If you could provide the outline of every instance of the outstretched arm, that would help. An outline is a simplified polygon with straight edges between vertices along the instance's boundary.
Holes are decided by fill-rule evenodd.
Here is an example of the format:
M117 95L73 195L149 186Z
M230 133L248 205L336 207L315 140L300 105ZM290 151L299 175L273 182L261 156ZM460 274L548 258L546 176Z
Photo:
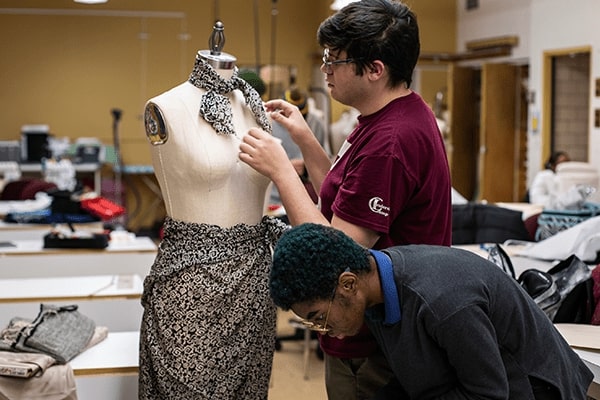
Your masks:
M330 225L341 230L365 247L372 247L379 238L379 233L344 220L335 215L330 223L315 205L309 195L297 172L278 139L257 128L252 128L243 138L240 147L240 160L248 164L257 171L271 179L277 188L291 224L296 225L309 222ZM268 103L267 109L271 110L274 115L273 119L282 124L289 131L292 138L301 148L311 181L315 186L315 190L319 190L322 182L330 167L330 160L318 141L307 126L297 107L280 100L275 100ZM271 107L283 107L276 112Z
M266 110L271 113L271 118L275 121L279 123L287 129L292 139L298 146L301 150L306 167L312 183L318 193L324 178L331 166L331 161L328 155L304 119L297 106L291 104L283 100L271 100L265 104Z

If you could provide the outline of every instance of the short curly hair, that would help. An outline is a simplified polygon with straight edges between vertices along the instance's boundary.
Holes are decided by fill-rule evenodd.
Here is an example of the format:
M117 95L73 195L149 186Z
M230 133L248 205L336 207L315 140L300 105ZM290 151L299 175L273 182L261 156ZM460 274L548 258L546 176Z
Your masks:
M354 241L341 231L325 225L307 223L295 227L283 234L275 247L270 275L270 294L275 304L284 310L289 310L293 304L325 299L329 299L337 283L339 275L347 270L357 273L370 270L369 251Z

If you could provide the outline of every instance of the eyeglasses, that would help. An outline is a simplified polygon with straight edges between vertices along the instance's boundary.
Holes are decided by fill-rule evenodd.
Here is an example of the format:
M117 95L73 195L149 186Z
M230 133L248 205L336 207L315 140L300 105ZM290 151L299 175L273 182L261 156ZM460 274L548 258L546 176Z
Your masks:
M330 50L329 48L325 48L323 52L323 56L322 61L323 62L322 67L325 71L325 72L329 74L333 72L332 67L335 65L346 64L354 62L359 59L351 58L350 58L339 60L332 60L334 61L329 60L329 54Z
M330 331L331 329L327 327L328 319L330 311L335 295L337 287L337 285L333 291L328 307L327 311L325 315L324 323L323 325L319 322L310 321L300 318L300 323L309 330L324 334Z

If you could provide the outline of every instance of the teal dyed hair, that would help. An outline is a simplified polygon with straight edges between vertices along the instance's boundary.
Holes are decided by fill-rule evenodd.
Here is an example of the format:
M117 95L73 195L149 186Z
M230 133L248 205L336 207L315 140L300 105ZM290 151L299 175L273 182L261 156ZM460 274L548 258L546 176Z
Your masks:
M341 231L325 225L306 223L293 228L282 235L275 248L270 276L270 294L275 304L285 310L290 309L293 304L323 299L329 299L337 283L339 275L347 269L354 272L359 273L370 269L368 250L358 244Z

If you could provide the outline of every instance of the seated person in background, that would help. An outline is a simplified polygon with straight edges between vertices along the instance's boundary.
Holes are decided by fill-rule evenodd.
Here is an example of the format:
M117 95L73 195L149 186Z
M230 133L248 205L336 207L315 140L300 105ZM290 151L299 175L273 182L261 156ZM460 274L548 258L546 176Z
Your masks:
M567 153L563 151L557 151L550 156L545 165L545 169L539 172L534 178L529 191L529 202L532 204L538 204L544 206L548 206L552 198L557 195L557 185L555 172L556 170L556 166L562 162L569 161L570 159Z
M309 107L307 94L293 86L285 91L283 99L297 106L317 139L329 156L331 154L327 131L323 122ZM311 184L305 167L300 148L295 144L286 128L272 120L273 136L279 138L288 156L305 185L315 203L317 203L318 197ZM281 207L281 200L277 188L273 185L269 203L270 208L276 208ZM284 214L279 216L286 222L288 222Z
M270 293L276 305L285 310L291 309L309 329L340 338L355 335L366 322L391 366L394 376L373 399L431 399L436 398L459 399L585 399L593 374L557 331L548 317L513 279L495 265L474 253L449 247L426 245L409 245L392 247L381 251L365 249L339 230L319 224L302 224L284 233L275 248L270 276Z

